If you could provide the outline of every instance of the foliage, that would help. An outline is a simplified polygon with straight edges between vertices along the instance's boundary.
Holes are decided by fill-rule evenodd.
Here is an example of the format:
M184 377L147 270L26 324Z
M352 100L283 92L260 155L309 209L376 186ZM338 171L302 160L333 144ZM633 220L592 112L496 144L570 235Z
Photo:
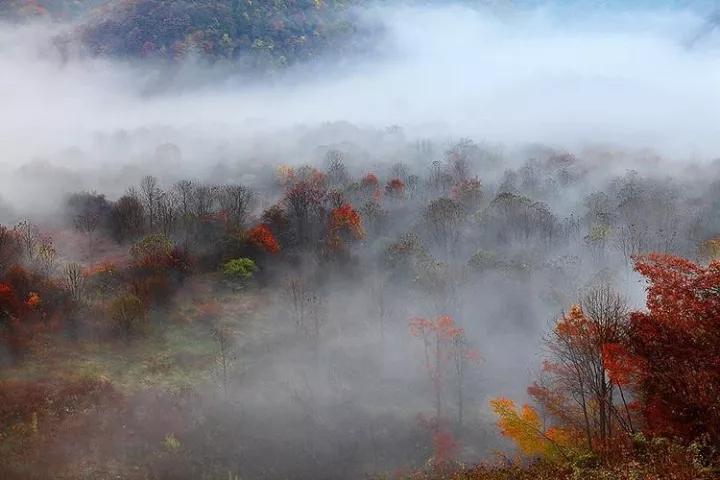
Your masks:
M257 270L257 266L253 260L248 258L237 258L239 259L234 259L227 262L223 265L223 273L228 279L239 281L244 281L250 279Z
M545 428L536 409L528 405L524 405L519 411L514 402L506 398L497 398L490 401L491 408L498 417L498 427L503 435L513 440L521 451L527 456L538 456L550 460L558 460L567 459L572 446L572 437L568 432L555 428Z
M360 240L364 238L365 234L362 224L362 218L358 212L349 204L345 204L332 210L330 214L328 241L331 247L335 249L341 249L347 238L355 240Z
M131 254L138 264L151 265L161 262L171 254L173 248L173 244L165 235L159 234L153 234L145 237L134 245L131 250Z
M260 224L249 230L247 234L248 239L252 244L270 254L277 254L280 250L280 245L273 234L271 228L266 224Z
M400 178L395 178L388 181L385 187L385 193L389 198L398 199L403 197L405 192L405 184Z
M250 67L275 68L314 58L331 47L337 51L348 51L357 32L358 22L346 7L347 2L303 0L297 1L253 2L226 0L175 1L151 0L129 1L123 0L112 5L81 29L80 36L84 44L95 54L129 57L147 57L165 60L179 60L192 55L199 55L213 62L224 60L242 61Z
M622 380L634 380L642 400L642 412L649 432L664 436L679 437L688 442L707 435L713 444L720 445L720 413L717 407L717 400L720 396L720 351L717 347L720 340L720 262L715 261L704 267L688 260L668 255L653 254L637 259L636 269L648 279L647 312L632 313L629 338L624 356L613 355L615 362L634 367L614 370Z
M461 205L462 205L466 212L473 213L480 207L483 197L482 185L479 179L475 178L461 181L454 186L452 190L452 198Z

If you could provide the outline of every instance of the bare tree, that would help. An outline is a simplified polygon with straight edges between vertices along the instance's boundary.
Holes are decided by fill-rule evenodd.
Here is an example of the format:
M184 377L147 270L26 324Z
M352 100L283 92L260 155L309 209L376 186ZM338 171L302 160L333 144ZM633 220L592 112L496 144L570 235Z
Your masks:
M388 283L385 274L379 273L373 276L370 281L369 292L372 300L371 304L374 314L378 321L378 326L382 344L384 345L385 341L385 325L387 320L392 314L392 303L388 293Z
M146 176L141 180L140 187L140 196L146 213L150 231L154 231L157 217L158 204L162 193L158 185L157 177L152 176Z
M177 213L178 220L180 223L184 240L184 244L186 251L189 247L191 234L194 224L193 199L194 192L197 186L193 181L187 180L181 180L173 185L172 192L172 197L174 204L174 209Z
M160 196L157 205L157 222L160 232L167 237L169 237L175 229L177 216L170 194L163 192Z
M225 400L229 399L229 376L233 365L237 359L237 352L235 346L234 334L229 326L217 322L212 330L212 334L217 346L216 356L215 360Z
M338 187L343 188L349 181L349 177L346 166L343 161L344 157L343 153L337 150L331 150L327 152L325 161L327 174L327 180L329 188Z
M624 299L605 282L586 292L578 306L562 319L545 341L550 360L556 367L551 368L553 387L567 394L579 411L578 417L571 416L572 406L568 406L562 414L569 421L578 421L585 432L588 448L607 448L616 423L628 432L632 431L632 422L627 409L623 415L615 405L615 385L611 380L604 362L603 349L605 345L619 342L626 333L628 310ZM621 397L625 406L624 396L620 390Z
M315 347L319 347L322 326L324 322L324 303L320 294L314 289L309 281L306 277L298 275L294 275L287 278L285 282L285 292L290 304L291 311L295 322L296 330L301 331L311 339Z
M80 264L76 263L68 263L63 270L63 279L65 286L73 300L77 303L81 303L84 298L85 292L85 284L86 278L84 273Z
M94 236L100 222L100 216L98 212L88 210L75 217L74 222L75 229L87 236L88 255L91 260L93 256Z
M220 207L226 216L228 224L231 228L239 229L243 228L250 212L251 202L254 196L252 191L248 188L242 185L225 185L217 188Z
M25 220L17 224L14 228L14 232L20 244L23 254L28 261L32 264L35 260L37 252L37 248L40 241L40 236L39 231L36 225L32 224L29 221Z

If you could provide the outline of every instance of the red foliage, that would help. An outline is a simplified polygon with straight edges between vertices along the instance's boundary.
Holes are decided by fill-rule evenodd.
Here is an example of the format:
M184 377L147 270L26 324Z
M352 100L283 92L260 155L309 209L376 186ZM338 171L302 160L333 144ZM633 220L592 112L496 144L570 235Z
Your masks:
M378 177L373 173L368 173L361 181L361 189L364 193L366 195L376 201L379 201L382 195L379 183Z
M6 317L17 316L21 308L21 302L19 302L15 293L13 286L7 283L0 283L0 320L2 320Z
M26 350L33 338L43 326L37 322L39 315L31 315L33 310L39 305L39 296L35 294L31 295L24 301L18 295L13 285L6 283L0 283L0 343L4 343L15 357L20 356Z
M620 343L607 343L602 346L602 359L611 381L615 384L620 386L631 385L637 382L645 368L644 360L634 355L628 350L626 346Z
M452 433L444 429L440 429L433 434L433 459L435 466L441 468L450 462L456 457L459 446Z
M116 273L119 269L119 265L123 264L122 260L110 260L106 259L101 262L96 264L92 264L85 268L83 272L85 276L89 278L98 275L103 275L112 274Z
M365 236L362 224L362 219L359 213L349 204L345 204L332 210L330 214L329 231L329 242L332 247L338 249L342 248L343 244L343 237L348 236L355 240L361 240Z
M377 188L379 184L378 177L373 173L368 173L362 180L361 182L363 187L372 187Z
M452 187L452 198L456 201L470 208L478 207L483 195L481 182L477 178L473 179L469 179L463 180Z
M269 253L274 254L278 253L280 250L280 245L273 234L269 226L265 224L260 224L248 231L248 238L250 242L259 248Z
M663 254L653 254L637 259L636 270L648 278L647 312L632 313L628 350L636 364L642 366L632 371L637 378L637 387L643 401L642 410L649 431L658 435L679 437L689 442L702 435L706 435L716 444L720 443L720 410L717 403L720 396L720 296L720 262L714 262L705 268L685 259Z
M67 293L58 283L41 274L29 272L21 267L15 266L8 271L0 284L0 342L4 343L16 358L26 352L35 337L42 332L58 328L63 320L67 317L68 309L71 302Z
M385 191L388 196L392 198L399 198L403 196L405 189L405 183L398 178L394 178L389 181L388 182L385 187Z

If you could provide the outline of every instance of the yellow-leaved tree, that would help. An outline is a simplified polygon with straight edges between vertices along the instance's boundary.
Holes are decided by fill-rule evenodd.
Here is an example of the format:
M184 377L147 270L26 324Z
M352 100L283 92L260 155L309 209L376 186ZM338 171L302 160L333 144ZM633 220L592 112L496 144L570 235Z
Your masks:
M553 461L569 459L572 442L569 434L562 429L545 427L536 409L527 404L518 408L513 400L503 397L490 400L490 407L498 417L497 424L502 434L512 440L523 454L529 456L539 456Z

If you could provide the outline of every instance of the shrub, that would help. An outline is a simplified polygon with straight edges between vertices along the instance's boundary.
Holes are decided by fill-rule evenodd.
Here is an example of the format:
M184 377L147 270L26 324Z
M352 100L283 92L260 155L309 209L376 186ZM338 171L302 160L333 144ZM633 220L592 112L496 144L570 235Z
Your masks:
M257 269L255 262L251 259L247 258L237 258L239 259L234 259L227 262L223 265L223 273L228 279L236 281L245 281L251 278L253 274Z

